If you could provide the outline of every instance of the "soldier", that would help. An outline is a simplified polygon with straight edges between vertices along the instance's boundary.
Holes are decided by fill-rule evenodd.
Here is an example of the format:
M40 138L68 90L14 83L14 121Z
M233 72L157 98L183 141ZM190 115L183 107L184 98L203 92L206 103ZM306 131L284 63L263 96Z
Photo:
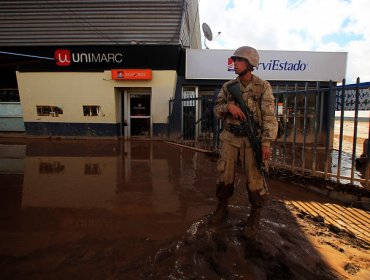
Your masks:
M234 62L234 71L238 76L236 79L226 82L219 93L216 101L214 111L216 118L224 120L224 131L219 135L222 142L221 153L217 166L220 176L217 185L216 195L218 199L218 205L216 210L211 217L211 222L218 223L226 219L228 214L227 201L234 193L235 166L238 160L241 161L245 175L246 185L252 209L251 213L259 219L259 215L263 200L261 199L267 192L267 186L264 177L258 170L251 145L247 135L242 136L233 134L234 130L230 131L230 127L236 128L247 118L240 108L227 88L227 84L238 82L243 100L253 115L261 143L262 159L265 164L270 159L271 153L270 143L276 138L278 129L277 120L275 114L275 99L272 93L272 89L269 83L252 74L253 69L258 67L259 63L259 55L256 49L248 46L244 46L237 49L231 58ZM244 237L248 236L247 229L244 229Z

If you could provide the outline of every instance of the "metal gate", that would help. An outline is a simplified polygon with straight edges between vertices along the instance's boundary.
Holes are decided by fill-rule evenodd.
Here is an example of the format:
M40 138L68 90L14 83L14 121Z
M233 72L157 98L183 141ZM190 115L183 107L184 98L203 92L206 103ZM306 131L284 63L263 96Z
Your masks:
M278 121L279 129L278 137L272 146L273 152L271 160L271 166L289 170L298 175L324 178L343 184L357 185L361 188L369 189L369 152L370 148L367 144L370 134L369 127L370 93L368 82L361 84L359 78L356 84L346 85L344 79L339 87L330 82L325 84L315 83L291 83L283 85L277 85L273 87L276 103L276 117ZM218 152L219 146L218 136L222 129L222 123L214 119L213 111L214 101L218 93L217 90L213 97L204 97L174 100L169 100L169 139L174 142L212 152Z

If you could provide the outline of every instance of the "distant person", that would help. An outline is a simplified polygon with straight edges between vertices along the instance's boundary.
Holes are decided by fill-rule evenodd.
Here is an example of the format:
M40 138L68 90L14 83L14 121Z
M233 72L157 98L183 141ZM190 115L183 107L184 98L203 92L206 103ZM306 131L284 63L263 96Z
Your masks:
M243 128L243 121L246 120L246 116L243 112L231 93L228 88L231 84L238 83L237 88L245 104L251 112L258 131L258 139L262 145L260 147L262 163L266 165L271 155L270 143L277 137L278 126L275 114L275 99L272 93L272 89L269 83L252 74L253 70L259 66L259 55L256 49L248 46L244 46L237 49L231 57L234 63L234 70L238 77L225 83L220 91L216 100L214 111L216 118L224 121L224 129L220 136L222 143L220 158L217 165L220 176L217 185L216 195L218 199L218 205L216 210L211 217L211 222L218 223L226 219L228 215L227 201L233 195L236 163L240 160L243 167L249 199L252 206L252 210L251 215L257 216L258 220L263 198L267 193L267 186L264 177L258 169L257 164L250 141ZM249 236L247 222L247 228L244 229L243 233L245 237Z

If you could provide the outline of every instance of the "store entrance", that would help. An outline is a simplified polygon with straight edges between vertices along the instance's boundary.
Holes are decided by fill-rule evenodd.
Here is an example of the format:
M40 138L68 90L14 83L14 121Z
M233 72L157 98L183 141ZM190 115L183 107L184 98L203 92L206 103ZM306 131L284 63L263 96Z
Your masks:
M130 94L130 133L131 137L151 137L151 119L150 114L151 116L150 107L151 107L150 100L151 95L143 94Z

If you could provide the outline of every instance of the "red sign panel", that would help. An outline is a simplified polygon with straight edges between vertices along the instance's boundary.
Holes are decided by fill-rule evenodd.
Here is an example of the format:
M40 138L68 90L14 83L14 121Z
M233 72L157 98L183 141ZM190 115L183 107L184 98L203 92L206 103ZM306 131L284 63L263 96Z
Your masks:
M69 66L71 63L71 54L69 50L65 49L57 49L54 54L57 66Z
M111 70L112 74L112 79L115 80L151 80L152 78L152 73L151 69L113 69Z

